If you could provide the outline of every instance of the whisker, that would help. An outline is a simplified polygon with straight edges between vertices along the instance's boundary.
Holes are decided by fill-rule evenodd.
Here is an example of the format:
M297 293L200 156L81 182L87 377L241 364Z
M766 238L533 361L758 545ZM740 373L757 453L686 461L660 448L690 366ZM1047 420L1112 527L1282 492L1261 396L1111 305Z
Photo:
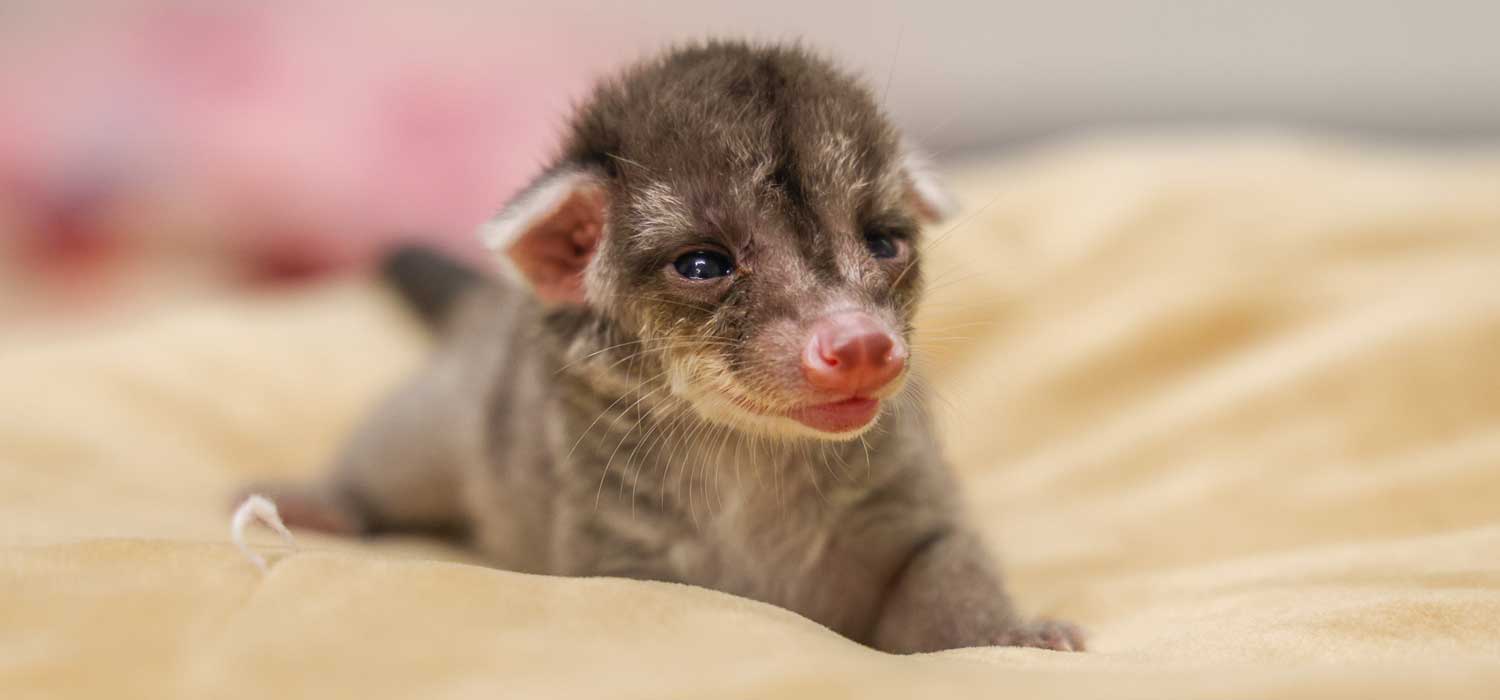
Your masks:
M648 167L638 162L613 153L605 153L606 156L617 161L634 166L639 168L648 174L654 174Z
M600 413L583 431L565 456L564 461L572 457L577 448L592 429L603 417L607 413L622 401L630 396L632 392L625 392L619 397L605 408ZM665 374L665 370L647 381L651 381ZM648 396L661 388L660 387L645 394Z
M906 25L903 23L899 28L896 42L886 80L881 97L881 105L884 107L898 62Z
M603 484L607 477L615 456L623 443L635 429L639 427L644 419L638 415L638 419L632 425L621 437L602 470L599 483L596 488L595 509L599 507ZM644 394L621 413L626 413L639 406L641 402L664 387L664 385ZM583 440L584 435L580 435L579 442ZM575 442L574 449L579 445Z

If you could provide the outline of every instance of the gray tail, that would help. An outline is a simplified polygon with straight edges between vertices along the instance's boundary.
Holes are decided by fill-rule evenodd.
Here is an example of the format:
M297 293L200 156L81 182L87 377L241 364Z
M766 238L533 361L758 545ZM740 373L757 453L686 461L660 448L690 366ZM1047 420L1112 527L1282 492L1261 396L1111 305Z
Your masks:
M418 316L433 330L443 326L460 298L470 291L485 284L485 278L477 271L430 248L413 245L407 245L392 250L385 258L381 267L383 279L396 290Z

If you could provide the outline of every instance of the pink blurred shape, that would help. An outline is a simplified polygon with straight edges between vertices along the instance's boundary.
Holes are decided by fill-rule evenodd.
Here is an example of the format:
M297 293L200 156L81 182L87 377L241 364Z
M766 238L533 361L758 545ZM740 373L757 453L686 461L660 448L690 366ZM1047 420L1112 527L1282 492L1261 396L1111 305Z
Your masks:
M532 174L554 146L555 130L571 98L587 84L585 40L570 32L568 41L536 15L480 5L444 14L417 6L361 5L359 11L326 3L271 2L254 4L176 4L66 12L0 33L0 87L9 96L0 107L0 219L21 226L41 258L81 256L80 250L129 251L134 240L179 240L185 249L219 251L252 279L299 278L366 262L396 239L422 239L470 256L478 252L471 232ZM74 211L80 195L129 211L131 216L90 218Z

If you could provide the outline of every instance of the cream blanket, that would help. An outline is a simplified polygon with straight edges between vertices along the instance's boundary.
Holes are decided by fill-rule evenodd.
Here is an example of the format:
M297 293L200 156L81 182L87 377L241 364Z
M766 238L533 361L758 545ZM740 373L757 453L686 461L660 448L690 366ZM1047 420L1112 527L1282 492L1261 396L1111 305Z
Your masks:
M539 697L1139 697L1500 697L1500 154L1439 156L1263 136L1085 142L975 166L955 177L969 210L951 232L933 231L923 347L954 461L965 477L974 516L1006 563L1023 607L1080 621L1093 632L1089 654L992 648L900 658L865 649L789 612L704 589L624 580L543 578L483 568L454 550L418 540L350 542L303 533L299 552L257 535L273 566L262 576L227 542L227 493L247 477L314 474L362 410L424 352L424 339L391 298L370 284L350 283L280 298L231 299L96 329L0 336L0 698Z

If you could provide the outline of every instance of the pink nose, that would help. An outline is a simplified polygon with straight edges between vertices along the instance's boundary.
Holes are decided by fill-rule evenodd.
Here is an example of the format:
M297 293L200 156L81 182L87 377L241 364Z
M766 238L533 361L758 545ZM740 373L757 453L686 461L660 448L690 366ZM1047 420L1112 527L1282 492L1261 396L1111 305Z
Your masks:
M802 371L809 383L820 389L859 396L876 391L900 375L907 357L906 349L878 320L863 312L844 312L821 319L815 324L802 356Z

